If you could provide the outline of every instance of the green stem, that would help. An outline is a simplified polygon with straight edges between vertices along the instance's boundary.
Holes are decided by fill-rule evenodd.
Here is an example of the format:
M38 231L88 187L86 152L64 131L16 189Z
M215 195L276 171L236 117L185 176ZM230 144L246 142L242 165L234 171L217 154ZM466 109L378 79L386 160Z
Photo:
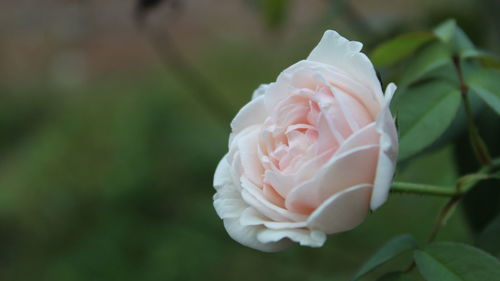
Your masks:
M464 194L474 187L479 181L493 177L492 173L496 172L500 167L500 158L491 160L490 164L481 168L478 172L460 177L457 181L455 188L432 185L410 183L398 182L393 182L391 188L391 192L412 193L416 194L440 196L444 196L451 197L437 215L435 223L427 240L427 244L434 241L442 227L453 213ZM405 271L407 273L411 272L417 264L413 260Z
M436 220L431 232L427 240L427 243L432 243L437 236L443 225L444 225L455 209L455 208L462 198L463 194L459 194L451 197L444 206L439 213L436 218ZM414 269L416 265L415 261L412 261L408 268L404 271L407 273L411 272Z
M391 186L391 192L402 193L406 193L437 196L450 197L459 194L459 191L452 187L448 187L432 185L424 184L411 183L401 182L393 182Z
M443 186L424 184L401 182L393 181L390 191L394 193L400 193L415 194L446 197L451 197L463 195L476 185L479 181L491 178L492 177L491 173L497 171L500 167L500 158L496 158L491 161L491 164L482 168L475 173L465 175L459 178L455 186Z
M456 206L460 201L462 198L463 194L462 194L451 197L449 200L441 210L437 217L436 216L436 221L432 230L428 238L427 243L429 243L433 242L440 230L447 220L451 215Z
M150 43L163 63L179 81L183 82L190 90L191 95L210 113L224 123L228 122L234 114L234 111L228 102L222 96L214 86L186 59L169 34L167 30L162 28L148 27L143 21L139 21L138 26L145 34Z
M468 87L465 82L463 76L461 65L460 56L453 56L452 60L454 64L457 75L458 76L460 92L466 115L470 142L477 159L481 164L486 166L491 164L491 157L489 153L486 145L479 134L479 132L474 120L471 107L468 98Z

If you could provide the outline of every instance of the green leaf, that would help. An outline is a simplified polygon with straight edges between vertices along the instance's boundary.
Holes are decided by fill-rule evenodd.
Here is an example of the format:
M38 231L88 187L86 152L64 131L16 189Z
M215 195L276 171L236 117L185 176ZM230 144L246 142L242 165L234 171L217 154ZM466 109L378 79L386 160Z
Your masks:
M446 43L449 44L454 54L458 54L463 58L468 57L477 52L474 45L462 29L459 27L454 19L450 19L441 24L433 30L436 36Z
M456 21L453 19L449 19L437 26L433 31L442 41L446 42L450 42L452 38L457 27Z
M383 264L392 259L403 253L403 252L417 248L417 243L411 235L406 234L404 235L398 236L392 239L379 249L360 269L353 278L352 280L356 280Z
M387 66L395 63L407 57L411 54L415 52L418 48L422 46L426 43L436 38L434 34L427 32L414 32L403 34L393 39L383 43L376 48L373 52L370 57L373 63L377 66Z
M500 59L499 57L488 53L482 52L475 56L475 58L477 58L482 66L488 68L500 69Z
M489 52L483 50L475 49L474 50L470 50L464 54L463 58L474 58L492 60L497 60L497 62L499 58L495 55Z
M424 151L434 151L448 145L451 141L455 142L462 135L467 132L467 120L465 111L463 106L460 106L455 118L442 135L429 146ZM438 80L445 80L458 87L459 82L455 68L451 61L444 66L438 68L425 75L431 79ZM468 95L473 116L477 116L481 113L484 113L486 105L481 98L470 91ZM467 60L463 60L461 66L464 73L468 73L478 68L477 63ZM473 169L467 172L468 173L476 172L479 167L474 167ZM470 149L470 146L467 133L466 135L467 141L467 149ZM476 163L476 160L474 154L471 162ZM481 130L479 130L482 136L485 133ZM497 155L495 153L491 152L493 155ZM462 172L458 174L467 174Z
M428 45L419 52L416 57L412 59L406 70L401 78L401 82L400 85L408 85L422 78L426 74L450 62L452 56L448 46L441 42L437 42Z
M415 260L420 272L427 281L500 281L500 261L487 253L477 248L465 244L446 242L440 243L434 243L428 246L424 250L415 250Z
M457 27L455 31L454 37L451 43L456 53L457 53L463 58L470 56L470 54L472 54L476 53L476 49L474 45L470 39L468 37L463 30L458 27Z
M465 78L468 86L491 107L500 115L500 70L488 69L478 69L470 74Z
M476 245L480 248L499 258L500 258L500 213L484 230L479 236L476 241Z
M411 281L409 275L402 272L390 272L377 279L377 281Z
M405 91L396 94L396 98L392 106L394 110L398 115L400 140L400 151L399 155L400 159L404 159L415 154L430 145L445 132L454 119L460 106L460 93L456 86L444 81L432 81L427 83L410 88Z

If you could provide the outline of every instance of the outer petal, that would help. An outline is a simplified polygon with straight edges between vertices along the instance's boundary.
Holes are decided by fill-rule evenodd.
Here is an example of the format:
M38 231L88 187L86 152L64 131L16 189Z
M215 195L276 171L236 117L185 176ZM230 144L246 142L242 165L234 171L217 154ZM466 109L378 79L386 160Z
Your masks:
M276 221L281 221L300 222L306 220L306 216L298 213L293 212L287 209L282 208L268 201L264 196L261 190L243 176L240 179L242 188L241 195L244 201L250 206L251 206L264 215L269 218Z
M272 229L286 229L303 228L307 226L306 220L300 222L280 221L273 221L266 217L262 214L258 212L255 208L249 207L244 210L240 218L240 223L243 225L263 225L267 228Z
M378 131L381 135L380 142L381 147L378 160L373 192L371 200L371 209L374 210L380 207L387 199L397 160L398 148L398 136L394 120L389 109L389 105L397 86L391 82L387 87L385 95L385 103L377 118L376 122Z
M248 178L250 180L257 185L261 186L262 183L261 176L263 174L264 170L260 161L258 153L260 126L252 126L247 128L240 132L240 134L234 136L232 140L235 145L237 145L238 150L240 153L241 163L244 173Z
M315 61L331 65L337 69L344 72L356 80L368 85L374 92L376 94L381 97L382 91L374 68L371 62L366 55L360 52L362 48L362 43L354 41L350 41L340 35L335 31L331 30L327 30L324 34L318 45L317 45L306 60Z
M319 247L323 245L326 240L326 236L323 232L313 229L307 228L307 221L299 222L279 222L271 221L252 208L247 208L243 213L240 219L241 225L262 225L266 228L259 232L257 238L261 243L271 243L283 240L284 239L300 243L298 244L314 247Z
M298 62L281 72L276 82L268 85L265 97L265 104L268 111L271 112L279 102L286 98L301 88L315 89L316 85L320 84L324 84L325 81L355 98L360 102L365 105L371 116L375 119L376 115L380 110L383 100L382 90L377 80L376 88L365 80L361 81L352 76L341 69L338 69L331 65L316 61L307 60L303 60Z
M265 94L269 85L270 84L262 84L253 92L252 96L252 100L257 98Z
M257 237L260 242L267 243L271 243L281 241L286 238L286 241L292 241L297 242L303 246L317 247L321 247L326 240L326 236L324 232L306 229L280 229L282 230L265 229L259 233Z
M379 149L379 145L368 145L370 146L359 147L341 155L335 156L321 169L315 177L292 190L288 195L285 202L287 209L296 212L303 213L307 213L311 212L321 205L326 199L335 194L355 185L364 184L372 184L374 177Z
M380 135L376 129L376 123L374 122L364 127L357 131L346 139L337 150L334 154L339 155L360 147L370 145L375 145L379 144Z
M216 189L217 190L226 185L234 184L233 183L233 178L231 174L231 168L227 160L227 155L225 155L221 160L217 166L214 176L213 184Z
M260 95L248 103L242 108L240 110L232 121L231 123L232 133L237 135L241 131L250 126L263 123L269 114L268 114L264 104L264 96Z
M245 246L258 250L266 252L275 252L283 250L293 245L291 241L282 237L276 240L267 242L261 242L258 238L261 233L266 231L265 226L243 226L237 218L232 219L224 219L224 225L231 238Z
M258 240L258 234L267 229L262 225L242 225L240 219L244 211L249 207L241 197L241 193L233 182L231 174L231 168L225 156L220 162L216 170L214 178L214 186L217 191L214 197L214 206L218 215L223 219L225 228L231 237L236 241L244 245L261 251L272 252L282 250L292 245L291 241L287 239L278 240L264 243Z
M308 220L308 227L314 229L320 230L328 234L333 234L349 230L360 224L365 218L369 210L369 203L372 190L372 185L368 184L362 184L350 188L335 194L328 199L318 208L312 213Z

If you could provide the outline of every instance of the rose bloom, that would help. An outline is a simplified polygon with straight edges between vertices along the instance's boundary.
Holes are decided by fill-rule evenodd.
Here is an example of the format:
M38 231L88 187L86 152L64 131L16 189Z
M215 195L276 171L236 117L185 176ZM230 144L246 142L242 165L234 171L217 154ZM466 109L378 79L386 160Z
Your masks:
M283 71L278 77L276 82L260 86L254 93L251 101L242 108L231 123L232 132L229 141L229 151L219 163L214 176L214 206L230 236L241 244L263 251L272 252L284 249L297 242L302 246L321 247L326 239L326 235L350 230L362 222L370 209L375 210L386 201L395 169L398 147L397 131L389 109L389 103L396 88L394 84L389 84L384 94L373 66L367 56L360 52L362 43L349 41L334 31L328 30L306 60L300 61Z

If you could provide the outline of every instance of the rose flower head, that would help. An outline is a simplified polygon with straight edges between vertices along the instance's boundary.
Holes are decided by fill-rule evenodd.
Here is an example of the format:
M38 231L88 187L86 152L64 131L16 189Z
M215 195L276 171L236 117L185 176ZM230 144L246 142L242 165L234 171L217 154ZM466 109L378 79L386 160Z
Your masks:
M306 60L300 61L284 70L273 83L262 85L254 92L252 100L241 109L231 123L232 132L229 139L229 151L219 163L214 176L214 205L217 213L223 220L226 230L233 239L246 246L263 251L272 252L284 249L296 242L304 246L319 247L323 245L327 235L347 231L359 225L365 218L370 209L375 210L386 201L396 164L398 148L398 139L394 120L388 107L396 87L393 83L389 84L384 94L371 61L361 51L362 43L347 40L334 31L328 30Z

